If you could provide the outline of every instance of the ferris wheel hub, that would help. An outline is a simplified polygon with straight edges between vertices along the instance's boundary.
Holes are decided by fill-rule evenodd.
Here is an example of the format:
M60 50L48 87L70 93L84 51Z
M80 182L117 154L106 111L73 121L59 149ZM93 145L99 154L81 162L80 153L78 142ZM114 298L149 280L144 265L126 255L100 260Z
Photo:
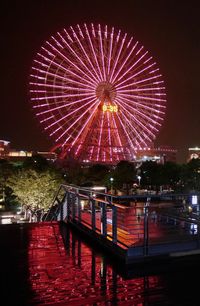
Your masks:
M113 84L107 81L102 81L104 82L99 83L96 89L96 93L97 99L101 101L103 103L107 103L114 102L117 94L116 90Z

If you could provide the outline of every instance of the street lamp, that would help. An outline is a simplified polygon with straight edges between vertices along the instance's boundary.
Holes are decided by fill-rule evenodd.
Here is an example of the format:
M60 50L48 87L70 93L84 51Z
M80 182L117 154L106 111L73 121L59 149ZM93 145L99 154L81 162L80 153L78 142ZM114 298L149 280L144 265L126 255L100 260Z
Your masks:
M113 184L114 178L112 177L110 177L111 187L111 195L113 192Z
M141 176L138 175L137 177L138 179L138 183L140 187Z

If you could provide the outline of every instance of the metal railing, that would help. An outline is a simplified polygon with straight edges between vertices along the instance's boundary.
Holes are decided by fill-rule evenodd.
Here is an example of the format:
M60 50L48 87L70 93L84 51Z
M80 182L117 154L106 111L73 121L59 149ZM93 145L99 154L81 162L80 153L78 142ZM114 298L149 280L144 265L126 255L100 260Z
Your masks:
M53 204L46 216L44 221L51 220L49 221L56 220L69 221L84 225L94 232L98 233L102 237L106 238L116 244L119 244L125 247L129 245L126 241L128 241L128 232L121 227L119 227L119 219L118 210L127 210L123 205L113 203L113 195L104 193L97 192L89 188L80 187L68 185L61 185L53 201Z
M113 243L123 248L143 247L143 255L146 256L149 254L149 247L156 244L159 245L180 243L182 241L196 240L197 249L199 246L199 222L196 220L184 219L178 216L172 216L155 211L155 205L151 205L151 198L147 197L144 202L140 205L129 207L120 204L112 203L116 199L112 195L95 191L89 188L67 185L61 185L53 201L53 205L47 214L44 221L51 220L68 221L79 226L83 226L100 237L105 238Z

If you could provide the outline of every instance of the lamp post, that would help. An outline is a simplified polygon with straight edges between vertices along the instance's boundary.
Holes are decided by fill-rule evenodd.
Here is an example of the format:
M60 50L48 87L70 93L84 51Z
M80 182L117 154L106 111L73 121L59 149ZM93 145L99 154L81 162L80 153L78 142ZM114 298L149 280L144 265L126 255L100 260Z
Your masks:
M140 187L141 176L139 175L137 177L138 179L138 183Z
M110 198L112 204L112 200L113 188L113 184L114 178L112 177L110 177L111 189L111 200Z
M110 177L111 187L111 195L113 192L113 184L114 178L112 177Z

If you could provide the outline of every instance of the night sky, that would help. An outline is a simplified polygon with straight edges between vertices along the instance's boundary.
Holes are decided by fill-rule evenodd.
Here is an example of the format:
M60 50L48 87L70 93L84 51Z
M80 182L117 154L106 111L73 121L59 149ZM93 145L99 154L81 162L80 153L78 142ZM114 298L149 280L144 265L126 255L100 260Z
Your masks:
M71 0L62 1L58 0L31 0L33 1L1 1L1 10L1 75L1 102L0 139L9 140L12 148L28 150L49 150L54 143L44 132L34 116L28 97L28 79L33 59L43 43L54 33L77 23L99 23L115 27L135 37L150 53L157 62L165 81L167 96L167 109L164 122L156 141L155 145L170 145L178 149L178 162L185 162L188 148L192 146L200 146L200 51L200 9L197 1L183 1L175 0L171 1L157 0L146 1L140 0L103 1Z

